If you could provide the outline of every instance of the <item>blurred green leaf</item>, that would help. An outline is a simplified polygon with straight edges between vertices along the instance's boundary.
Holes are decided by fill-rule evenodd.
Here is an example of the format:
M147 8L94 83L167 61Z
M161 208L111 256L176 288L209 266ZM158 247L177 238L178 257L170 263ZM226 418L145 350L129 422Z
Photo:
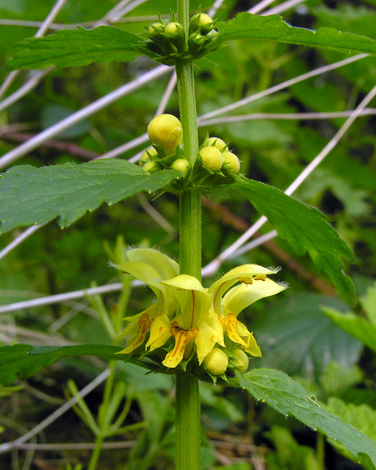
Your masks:
M16 51L14 58L7 63L8 70L25 69L36 69L49 67L54 65L58 67L69 67L87 65L93 62L97 63L115 60L126 62L131 61L143 53L143 41L138 37L119 28L108 26L101 26L92 30L81 28L73 30L61 30L51 35L41 38L28 38L15 45Z
M216 28L220 31L220 37L213 43L218 45L234 39L263 39L272 40L288 44L300 45L314 47L321 47L333 50L341 51L346 53L355 52L360 52L370 54L376 54L376 41L370 38L350 33L344 33L332 28L320 28L316 31L303 28L294 27L285 22L281 17L276 15L264 16L253 15L250 13L244 12L238 14L235 19L226 22L220 22L216 24Z
M325 409L337 416L346 423L358 429L367 436L374 441L376 441L376 410L364 404L360 405L355 405L351 403L347 403L336 397L331 397L326 405L324 405ZM340 453L353 460L352 455L347 451L345 447L335 440L331 439L327 439Z
M173 179L180 175L179 171L169 170L155 173L151 175L136 165L120 159L104 159L82 164L70 163L39 168L28 166L19 166L9 169L0 179L0 232L4 233L16 227L21 226L45 223L59 216L59 225L63 228L69 226L88 211L93 211L101 204L105 202L111 205L140 191L155 191L166 185Z
M366 293L361 298L360 296L360 301L366 313L368 318L371 322L372 324L376 326L376 282L374 282L374 284L368 287Z
M331 361L336 361L344 367L348 367L356 363L359 358L363 346L351 336L343 331L327 318L319 308L323 305L341 310L347 309L347 305L335 299L325 296L307 292L294 295L282 301L274 301L270 310L264 315L259 315L252 323L252 328L263 353L262 366L281 369L292 375L301 375L317 381Z
M280 190L256 181L243 178L230 185L229 191L242 195L248 199L261 214L265 215L277 231L280 237L288 241L293 250L300 257L307 252L323 274L329 277L344 298L351 303L355 303L355 291L351 279L344 274L341 257L351 261L353 257L352 251L340 237L336 231L326 222L325 217L320 211L308 206L285 194Z
M273 408L286 416L293 416L314 430L320 431L328 437L337 441L346 447L360 464L369 470L376 468L376 443L355 428L343 422L336 416L323 409L317 402L316 397L308 392L284 373L273 369L255 369L245 374L236 373L236 383L242 388L247 390L255 399L266 403Z

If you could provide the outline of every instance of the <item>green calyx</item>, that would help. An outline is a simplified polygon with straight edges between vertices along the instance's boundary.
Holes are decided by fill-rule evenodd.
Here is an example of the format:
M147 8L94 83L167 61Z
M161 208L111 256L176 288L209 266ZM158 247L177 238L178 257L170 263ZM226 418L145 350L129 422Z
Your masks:
M161 19L159 22L151 24L147 30L146 35L147 37L146 46L152 58L157 61L169 65L175 65L177 61L194 60L203 56L209 51L215 50L213 44L216 40L219 34L214 28L214 21L207 15L202 13L198 13L191 18L187 39L183 26L172 17L169 22L165 22Z

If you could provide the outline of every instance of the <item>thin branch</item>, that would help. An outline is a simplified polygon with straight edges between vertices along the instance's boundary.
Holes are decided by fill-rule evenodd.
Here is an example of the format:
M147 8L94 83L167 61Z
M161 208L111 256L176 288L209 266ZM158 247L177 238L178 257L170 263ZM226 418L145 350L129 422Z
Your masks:
M74 125L108 106L119 99L164 75L170 71L170 67L161 65L117 89L55 124L28 141L22 144L18 148L12 150L0 158L0 169L8 165L44 143Z
M289 0L277 6L262 13L261 12L261 16L266 16L270 15L279 14L299 4L304 2L306 0Z
M116 292L123 288L123 283L114 283L108 285L80 290L67 293L43 297L15 303L8 305L4 306L0 306L0 314L20 310L22 309L38 307L39 306L50 305L62 302L69 300L81 298L87 295L102 294Z
M32 226L27 229L19 235L9 244L3 249L0 252L0 260L3 258L15 248L30 236L42 227L42 225L35 225L37 226Z
M99 155L98 153L84 148L78 145L73 142L67 142L52 140L48 140L41 146L51 148L68 152L72 155L82 157L88 159L96 159ZM5 132L0 135L2 139L15 141L20 142L26 142L33 138L38 134L27 133L13 132Z
M20 450L52 451L73 450L71 451L80 450L90 450L95 449L96 445L95 443L59 443L47 444L20 444L14 447ZM123 441L119 442L112 442L102 443L101 447L105 450L112 449L117 449L132 448L136 443L136 441Z
M52 67L39 71L33 72L31 78L23 85L16 91L0 102L0 112L2 111L20 99L39 84L39 83L50 71L54 70L54 67Z
M273 3L277 0L264 0L258 3L248 10L248 12L253 14L257 14L272 3Z
M48 15L39 28L34 37L39 37L43 36L48 29L50 25L61 9L65 5L66 0L57 0L54 6ZM7 77L0 89L0 100L4 95L15 79L20 72L19 70L15 70L10 73Z
M315 158L301 173L287 189L286 188L285 194L290 195L298 188L313 171L335 147L353 123L376 95L376 85L365 97L333 137L323 149ZM236 256L238 249L262 227L267 220L263 215L256 223L252 226L235 242L207 265L204 269L207 274L214 274L223 262L230 257Z
M317 112L295 113L258 113L224 117L222 118L204 120L200 122L200 126L206 126L239 122L258 120L324 120L338 118L345 118L351 116L354 110L345 110L347 111L329 112ZM376 108L366 108L359 114L362 116L376 115Z
M369 56L366 54L359 54L354 56L337 62L332 64L321 67L309 72L288 80L279 84L262 91L231 104L200 116L199 121L200 122L219 115L232 111L257 100L287 88L293 85L305 80L338 68L360 60Z
M14 441L6 443L0 445L0 454L4 453L16 448L35 436L55 421L67 411L71 408L77 403L78 397L73 397L65 403L49 416L41 422L31 430L19 438ZM109 369L106 369L95 379L81 390L78 395L82 398L84 397L105 381L109 374Z

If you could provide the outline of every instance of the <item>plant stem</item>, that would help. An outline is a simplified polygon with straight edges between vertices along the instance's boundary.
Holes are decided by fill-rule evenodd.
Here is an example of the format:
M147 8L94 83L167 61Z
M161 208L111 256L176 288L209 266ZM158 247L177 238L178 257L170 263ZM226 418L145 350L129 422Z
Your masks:
M200 468L201 423L200 416L199 384L197 378L180 370L176 374L176 470L196 470ZM199 190L193 189L180 194L180 272L201 279L201 194ZM183 142L185 157L193 167L199 151L193 65L193 61L179 61L176 66L180 118L183 130ZM177 0L178 14L178 21L184 26L186 39L188 38L189 22L189 0Z
M103 438L102 436L97 436L95 443L95 447L90 459L88 470L96 470L98 463L98 462L102 448Z

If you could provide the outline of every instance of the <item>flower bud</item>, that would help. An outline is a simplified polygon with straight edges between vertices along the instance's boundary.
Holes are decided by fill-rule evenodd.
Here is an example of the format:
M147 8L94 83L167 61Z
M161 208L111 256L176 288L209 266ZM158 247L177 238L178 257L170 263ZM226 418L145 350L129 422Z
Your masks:
M248 367L249 361L247 354L242 350L240 349L236 349L234 353L238 361L237 369L241 372L245 372L246 371Z
M203 166L213 171L220 171L221 168L224 161L222 154L219 149L213 146L207 146L201 149L199 153L202 159Z
M198 13L192 17L190 23L190 31L195 31L199 29L205 34L206 33L210 31L213 27L213 19L208 15L204 13Z
M226 151L222 153L222 154L224 161L224 166L223 170L235 174L239 173L240 169L240 163L239 159L236 155L229 151Z
M182 142L182 127L180 121L175 116L168 114L162 114L155 117L150 123L147 130L150 139L153 143L162 147L165 151L167 155L172 155L175 151L176 147Z
M174 161L171 167L171 168L179 171L182 172L183 176L187 176L186 175L188 172L189 166L190 166L188 161L186 159L182 158Z
M153 147L151 147L149 148L143 152L139 161L140 166L142 167L144 166L146 162L150 161L150 156L157 156L158 154L157 150Z
M215 347L204 359L203 363L205 367L209 373L216 376L224 374L228 366L228 358L224 351L220 349Z
M154 172L159 170L160 168L159 164L156 162L152 161L148 161L144 164L143 169L146 171L150 173L154 173Z
M156 34L163 33L165 30L165 26L163 23L159 22L155 23L154 23L149 26L148 31L151 34Z
M210 145L217 148L217 149L222 150L226 148L227 146L225 142L221 139L217 137L213 137L209 138L209 145Z

